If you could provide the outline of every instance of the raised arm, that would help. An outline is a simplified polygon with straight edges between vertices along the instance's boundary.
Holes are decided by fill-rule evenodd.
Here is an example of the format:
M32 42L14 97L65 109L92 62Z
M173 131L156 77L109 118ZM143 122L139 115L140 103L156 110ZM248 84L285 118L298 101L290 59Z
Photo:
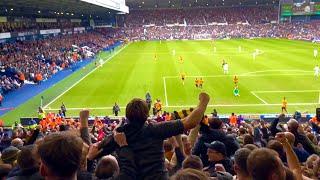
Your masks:
M208 94L204 93L200 93L199 98L199 103L197 107L191 112L191 114L182 120L183 125L185 130L188 130L193 128L197 126L200 122L201 121L206 110L206 108L210 100L210 98Z
M83 141L90 146L91 144L91 139L89 134L88 123L89 114L89 110L81 110L79 116L80 114L80 134Z
M283 146L286 153L286 157L288 162L288 166L289 168L294 174L297 180L302 180L302 172L300 164L298 159L296 155L291 146L286 138L284 133L281 132L276 134L276 138Z

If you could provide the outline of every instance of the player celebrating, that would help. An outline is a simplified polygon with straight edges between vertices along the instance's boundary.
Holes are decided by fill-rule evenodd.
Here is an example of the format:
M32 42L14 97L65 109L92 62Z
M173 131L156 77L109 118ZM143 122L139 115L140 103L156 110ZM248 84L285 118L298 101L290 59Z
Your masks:
M314 71L314 74L317 79L319 76L319 66L317 64L314 69L315 73Z
M185 73L181 73L181 78L183 86L184 85L185 77L186 77Z
M286 113L288 113L287 110L287 101L285 97L284 97L282 101L282 106L281 110L282 108L282 112L283 114L285 110Z
M237 85L239 80L237 76L235 74L233 81L235 85Z
M235 97L239 97L240 96L240 92L237 85L236 85L233 91L233 93Z
M201 78L200 77L199 83L199 87L202 88L203 86L204 80Z
M317 58L318 54L318 50L316 49L314 49L314 57Z

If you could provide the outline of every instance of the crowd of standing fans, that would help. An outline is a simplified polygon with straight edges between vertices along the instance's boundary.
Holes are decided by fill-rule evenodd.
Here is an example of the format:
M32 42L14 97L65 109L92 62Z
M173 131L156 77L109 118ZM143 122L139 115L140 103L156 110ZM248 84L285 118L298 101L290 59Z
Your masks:
M115 34L117 35L122 34L132 40L153 40L188 39L214 39L237 38L257 38L261 37L276 38L284 38L304 40L309 40L320 39L320 34L318 30L320 27L319 21L303 22L290 22L278 23L278 11L279 9L273 6L264 6L262 7L241 7L219 8L178 9L158 10L141 10L131 11L129 15L119 19L119 23L122 28L119 28Z
M146 180L163 180L167 179L178 180L234 179L243 180L271 180L320 179L320 120L316 117L304 123L294 119L289 120L282 114L270 122L262 120L246 121L233 114L228 122L223 122L216 111L210 116L204 114L210 99L208 94L200 92L198 106L181 112L161 112L161 103L158 99L154 108L157 119L150 118L152 102L150 94L146 94L146 100L135 98L128 103L125 110L125 118L113 121L96 117L92 126L88 124L90 114L89 110L80 110L79 119L67 118L65 105L61 106L59 113L46 113L39 107L39 124L32 122L29 127L23 127L16 122L11 132L0 127L0 178L13 180L18 179L62 179L71 180L75 179ZM320 35L318 22L304 23L291 23L277 24L271 23L275 15L274 9L255 8L239 9L228 8L217 11L211 9L142 11L133 12L125 19L123 27L111 31L99 29L99 33L95 32L62 36L34 41L27 41L0 45L1 81L2 94L18 88L26 81L38 82L48 78L58 71L67 68L77 61L86 57L82 50L74 51L75 46L88 46L95 53L113 43L114 37L125 37L132 40L157 39L174 39L275 37L311 40ZM113 110L115 115L121 110L115 102ZM215 22L228 24L222 25L210 25ZM177 23L185 26L166 26ZM109 32L113 38L105 37ZM143 27L147 24L156 26ZM241 20L245 24L238 24Z
M88 58L87 50L80 48L85 46L89 47L90 52L96 53L104 48L113 44L114 43L114 39L105 36L99 33L93 32L88 32L86 33L52 37L40 40L24 41L13 43L0 44L0 89L0 94L5 94L11 91L19 88L26 82L40 83L41 81L49 79L53 75L62 70L67 69L79 61Z
M269 180L300 179L320 179L320 148L319 144L320 122L315 116L310 122L300 123L294 119L287 120L284 115L280 115L271 122L266 122L262 120L247 122L241 120L230 123L221 121L216 112L211 116L203 115L211 98L205 93L200 93L198 106L189 110L184 110L180 113L170 113L170 118L163 119L159 122L149 118L149 107L145 100L135 98L128 103L125 110L126 117L117 121L104 120L97 118L92 126L87 125L90 114L88 110L80 111L79 120L67 119L58 114L49 113L43 117L40 124L24 128L17 123L11 133L0 129L1 140L0 144L1 152L0 175L2 179L121 179L125 180L134 179L171 179L175 180L190 179L202 180L209 179Z

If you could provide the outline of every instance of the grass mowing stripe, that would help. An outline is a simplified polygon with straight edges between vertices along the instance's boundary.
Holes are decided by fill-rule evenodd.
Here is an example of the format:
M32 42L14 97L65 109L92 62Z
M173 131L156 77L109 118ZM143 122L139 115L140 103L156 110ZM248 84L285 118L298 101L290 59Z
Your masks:
M66 90L58 96L55 98L50 102L46 105L43 107L46 108L62 96L67 92L78 84L84 79L95 71L99 68L101 67L99 66L98 66L93 69L87 74L79 80L76 82ZM102 65L109 61L111 59L118 54L129 45L126 45L123 47L118 51L103 62Z

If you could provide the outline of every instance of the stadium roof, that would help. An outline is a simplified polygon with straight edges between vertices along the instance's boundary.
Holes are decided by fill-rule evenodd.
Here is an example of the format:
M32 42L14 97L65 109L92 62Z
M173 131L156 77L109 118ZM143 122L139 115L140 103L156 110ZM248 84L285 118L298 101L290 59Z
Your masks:
M278 4L279 0L126 0L126 2L130 9L134 9L155 8L173 8L194 7L208 7L235 6L239 6L260 5L267 5Z
M118 12L113 10L102 7L78 0L0 0L0 15L5 16L26 16L31 15L29 16L50 17L67 17L71 18L73 17L77 18L94 16L95 17L105 17Z

